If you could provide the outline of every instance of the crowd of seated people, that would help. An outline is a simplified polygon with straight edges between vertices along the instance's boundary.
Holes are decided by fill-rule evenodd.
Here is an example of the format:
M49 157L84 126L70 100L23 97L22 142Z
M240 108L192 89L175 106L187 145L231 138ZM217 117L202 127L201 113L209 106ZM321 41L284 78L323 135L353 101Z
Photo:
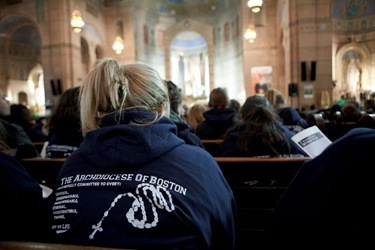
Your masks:
M304 157L302 156L307 156L291 138L295 133L291 131L283 125L281 119L264 96L258 95L254 95L247 98L241 109L242 122L228 131L224 140L221 144L217 152L214 153L215 156L245 156L249 157L260 156L266 157L295 156Z
M9 116L5 118L8 122L20 125L24 130L31 140L33 142L43 142L48 140L48 137L41 128L37 126L36 121L36 119L33 114L28 107L22 104L12 104L10 108L10 114Z
M211 91L207 106L197 103L187 110L186 118L179 114L182 98L180 89L171 81L161 80L154 75L150 81L144 79L150 86L142 85L143 90L129 87L134 79L126 67L133 67L151 74L153 70L136 65L123 65L123 75L112 81L117 86L101 86L93 76L88 78L83 86L68 89L62 94L54 111L48 121L48 143L46 156L51 158L62 157L67 158L55 188L59 189L64 188L63 179L76 174L99 174L98 164L109 164L115 169L106 171L110 174L120 173L124 169L116 167L122 164L132 166L131 172L146 166L139 174L152 176L157 174L151 167L160 168L157 162L163 161L163 173L157 178L164 179L172 178L171 168L178 162L184 162L202 171L197 165L211 166L218 168L213 156L234 157L303 157L308 155L290 138L296 133L315 124L310 122L314 114L322 114L331 131L324 131L330 139L340 145L351 135L354 128L361 127L375 128L375 118L363 114L374 114L373 102L368 101L363 109L355 101L347 101L341 105L335 104L323 111L313 110L305 119L299 115L297 110L290 107L285 107L285 100L280 91L272 88L261 94L250 95L242 105L234 100L229 100L225 88L216 88ZM235 219L235 202L225 178L218 172L210 173L215 175L215 189L219 184L220 190L212 191L208 186L211 182L203 184L207 179L189 175L182 176L175 168L172 176L188 187L192 186L186 182L192 181L207 193L217 195L213 207L224 202L226 211L217 218L204 206L208 217L213 216L220 226L219 232L203 231L203 239L195 235L191 235L195 240L188 244L203 246L214 246L226 244L229 248L233 248L233 224L224 224ZM10 104L0 92L0 124L4 129L2 150L10 148L9 154L0 154L1 158L6 160L5 164L15 168L20 168L19 162L12 162L9 157L21 158L38 156L26 129L8 120L11 113ZM285 226L288 211L298 204L284 205L290 201L287 193L279 203L270 232L270 243L279 240L277 233ZM90 240L80 238L75 232L89 231L76 225L75 221L83 218L67 216L66 220L73 228L61 237L52 238L58 242L91 245ZM36 202L41 204L40 210L34 212L42 222L40 226L45 225L45 217L39 217L41 211L45 212L45 199L39 200L40 186L21 168L18 175L31 183L30 187ZM118 65L114 60L106 59L91 74L104 74L100 77L113 77L106 74L105 66L109 70ZM204 139L218 139L222 140L214 152L207 153L202 143ZM100 235L92 245L123 247L122 242L105 243ZM128 247L146 246L155 240L140 243L138 236L129 239L131 244L124 244ZM175 231L176 242L167 242L171 246L185 242L180 236L187 232ZM219 233L216 237L225 237L218 241L207 241L208 234ZM188 202L181 209L189 214L193 210L188 207L193 199L181 203ZM353 127L345 131L337 128L346 123L352 123ZM94 197L96 192L89 194L77 188L81 196ZM100 221L94 234L99 235L103 228ZM35 234L31 239L47 240ZM198 221L193 221L200 230L204 230ZM25 154L17 150L26 146L27 150ZM52 223L56 228L60 222L56 218ZM171 160L161 157L164 153L170 155ZM132 93L132 91L149 91L149 93ZM124 146L124 152L117 148L120 144ZM225 192L225 200L217 197ZM360 125L361 119L367 121L366 125ZM142 223L133 219L133 225ZM359 130L372 134L372 130ZM89 168L76 168L78 164ZM151 85L157 83L156 89L152 89ZM85 202L80 209L90 205ZM288 230L295 230L292 223ZM128 232L133 232L134 228L127 228ZM104 212L102 221L107 220ZM123 194L130 194L126 188ZM109 237L108 231L102 236ZM99 100L93 100L102 94ZM52 197L58 198L54 192ZM157 146L157 152L152 153ZM194 178L189 180L186 176ZM164 228L160 233L166 232Z
M19 159L31 157L38 157L39 153L33 144L31 139L25 131L22 126L8 121L7 120L11 114L11 109L10 104L6 98L6 97L2 91L0 91L0 122L6 131L5 143L7 144L10 150L10 155Z

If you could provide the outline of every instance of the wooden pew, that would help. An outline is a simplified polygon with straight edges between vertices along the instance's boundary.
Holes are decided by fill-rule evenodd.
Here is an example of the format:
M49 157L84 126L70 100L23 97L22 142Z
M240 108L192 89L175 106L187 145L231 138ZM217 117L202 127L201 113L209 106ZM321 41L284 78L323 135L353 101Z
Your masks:
M0 241L0 249L3 250L114 250L119 248L109 248L103 247L87 246L74 245L62 244L47 243L37 242L32 242L12 241Z
M201 141L207 151L212 155L216 152L220 145L224 140L222 139L201 139Z
M232 189L237 203L236 241L236 249L248 249L255 247L258 249L266 249L265 229L267 225L271 212L275 205L277 200L285 189L304 161L311 159L309 157L297 158L266 158L244 157L216 157L215 159L219 165L224 175Z
M21 163L25 168L30 175L37 181L42 184L51 188L53 188L62 165L65 162L66 158L47 158L36 157L32 158L25 158L20 160Z

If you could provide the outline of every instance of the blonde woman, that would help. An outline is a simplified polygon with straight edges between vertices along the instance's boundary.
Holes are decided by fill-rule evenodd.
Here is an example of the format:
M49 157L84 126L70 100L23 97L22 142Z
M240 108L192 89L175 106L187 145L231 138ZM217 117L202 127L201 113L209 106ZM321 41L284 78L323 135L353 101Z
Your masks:
M170 110L167 86L156 71L146 64L136 64L120 65L113 59L107 58L100 61L88 75L81 87L80 98L80 106L82 129L84 140L80 147L68 158L62 167L57 181L55 202L52 207L53 221L51 227L56 235L56 241L61 243L107 247L139 249L151 248L158 249L232 249L234 245L234 230L235 202L232 192L213 157L202 148L184 143L182 139L178 138L176 125L168 118Z
M207 109L207 107L205 105L201 104L195 104L189 109L187 117L187 122L193 127L194 131L194 133L198 125L199 124L205 120L203 114Z

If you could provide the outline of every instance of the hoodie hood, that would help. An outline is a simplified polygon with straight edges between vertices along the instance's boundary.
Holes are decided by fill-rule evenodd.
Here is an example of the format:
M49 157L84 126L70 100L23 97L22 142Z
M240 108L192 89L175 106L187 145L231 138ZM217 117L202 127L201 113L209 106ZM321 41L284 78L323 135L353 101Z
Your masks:
M134 168L138 166L142 166L156 159L179 145L184 144L183 140L178 138L176 125L172 121L166 117L162 117L159 121L150 125L136 125L130 124L131 122L140 123L136 120L151 121L156 117L154 113L143 110L134 110L123 111L121 121L118 113L105 116L101 122L100 128L87 133L84 141L81 145L78 151L87 162L99 168L123 168L124 166Z
M221 108L219 109L214 109L208 110L203 113L203 115L207 121L216 122L232 122L236 113L236 111L232 108Z

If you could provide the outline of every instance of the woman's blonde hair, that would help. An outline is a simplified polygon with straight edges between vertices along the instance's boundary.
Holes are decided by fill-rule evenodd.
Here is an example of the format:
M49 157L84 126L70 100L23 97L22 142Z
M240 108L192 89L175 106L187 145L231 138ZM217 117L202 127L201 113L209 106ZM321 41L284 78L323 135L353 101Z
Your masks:
M193 128L195 133L197 126L205 120L205 118L203 115L203 114L207 109L208 108L204 105L200 104L194 104L189 110L187 116L187 122L192 125Z
M98 62L94 69L89 72L81 87L80 96L80 112L83 135L92 130L99 128L100 119L108 114L118 112L120 121L122 110L133 108L144 109L155 113L155 119L150 122L149 120L144 122L138 121L133 125L147 125L156 122L163 116L170 116L168 91L165 83L156 70L146 64L139 63L135 64L119 65L116 60L109 58L104 58Z

